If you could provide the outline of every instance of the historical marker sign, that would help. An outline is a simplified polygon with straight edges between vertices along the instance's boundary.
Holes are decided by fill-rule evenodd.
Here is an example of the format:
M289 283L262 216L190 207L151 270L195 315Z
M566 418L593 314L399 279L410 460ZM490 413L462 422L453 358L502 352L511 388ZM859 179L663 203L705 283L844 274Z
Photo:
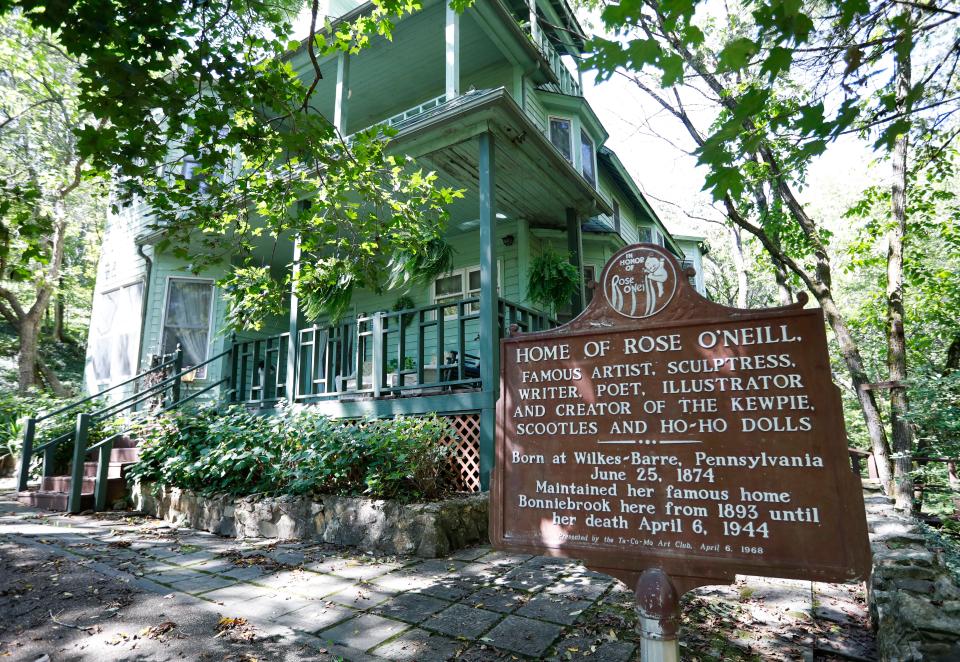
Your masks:
M589 307L573 322L552 331L512 335L501 342L501 384L491 509L491 540L496 548L584 559L588 567L619 577L633 587L642 570L661 568L680 592L701 585L730 582L736 573L829 581L861 579L868 575L870 554L859 478L850 469L839 393L831 378L822 311L797 305L763 310L732 309L707 301L695 291L673 257L658 245L642 244L622 249L606 265Z

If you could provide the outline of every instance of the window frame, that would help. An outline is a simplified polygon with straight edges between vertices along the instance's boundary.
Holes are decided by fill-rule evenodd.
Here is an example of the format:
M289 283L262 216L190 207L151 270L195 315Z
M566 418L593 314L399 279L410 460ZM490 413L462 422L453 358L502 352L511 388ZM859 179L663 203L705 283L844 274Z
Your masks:
M436 292L436 282L441 279L450 277L455 275L459 275L461 280L461 288L459 296L459 300L471 298L475 296L479 297L481 290L475 290L476 294L469 294L474 291L469 289L469 276L471 272L481 272L481 265L478 264L454 269L449 272L440 275L432 281L430 288L431 298L431 305L438 304ZM497 273L498 279L496 289L498 296L502 289L502 259L497 259ZM456 319L455 307L451 305L454 310L454 314L445 314L443 319ZM443 299L453 299L456 294L448 294L441 297ZM469 314L475 311L466 310L465 313Z
M575 163L574 152L574 123L572 117L557 115L548 115L547 122L547 136L549 141L565 160L572 165ZM568 142L569 156L563 154L553 139L552 128L552 124L554 120L562 121L567 123L569 128L569 140Z
M580 141L579 145L581 152L581 161L580 174L591 184L593 188L597 188L597 182L596 143L582 125L580 128ZM584 167L583 154L584 141L589 144L590 150L590 166L592 173L592 179L588 177Z
M213 337L216 290L214 279L168 275L166 279L158 342L158 353L162 354L163 352L169 305L169 299L172 288L173 281L178 281L200 283L205 283L209 285L211 294L207 323L207 336L203 356L199 362L206 361L210 356L210 347ZM207 376L207 366L203 366L195 371L195 380L204 380ZM191 366L184 366L185 370Z
M584 289L584 308L592 301L594 290L588 287L588 283L592 282L596 283L596 279L599 274L600 269L597 264L590 262L585 262L582 267L582 274ZM588 279L587 274L588 270L592 271L592 278Z
M140 286L140 307L138 312L140 316L137 322L139 328L136 336L137 346L135 359L131 365L131 373L127 375L113 375L111 361L111 373L106 381L97 379L95 372L91 372L97 384L110 384L118 380L127 379L139 373L144 329L143 318L145 304L146 306L147 283L145 278L140 277L114 286L97 293L95 297L104 297L131 287ZM106 336L113 339L115 335ZM100 339L99 335L96 340Z

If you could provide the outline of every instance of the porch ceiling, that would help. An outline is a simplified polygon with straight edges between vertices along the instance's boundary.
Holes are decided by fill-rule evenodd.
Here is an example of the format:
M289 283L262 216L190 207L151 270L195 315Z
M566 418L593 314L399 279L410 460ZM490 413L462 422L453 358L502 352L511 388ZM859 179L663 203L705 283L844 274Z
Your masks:
M465 199L454 208L454 225L459 220L455 214L477 215L479 200L479 159L477 135L486 130L496 136L495 171L495 210L512 218L525 218L535 227L566 227L566 208L574 208L583 219L599 212L612 213L604 199L554 148L503 89L472 93L445 113L442 108L421 121L404 127L395 140L396 148L416 157L419 165L436 171L442 185L465 190Z

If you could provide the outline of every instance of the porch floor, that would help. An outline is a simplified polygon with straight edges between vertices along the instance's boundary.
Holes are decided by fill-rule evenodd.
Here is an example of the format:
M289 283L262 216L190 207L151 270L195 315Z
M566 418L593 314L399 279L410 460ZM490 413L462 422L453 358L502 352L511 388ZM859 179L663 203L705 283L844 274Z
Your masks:
M626 661L639 658L632 595L624 585L569 561L494 552L485 546L461 550L449 558L426 561L408 557L374 557L323 544L234 541L123 512L71 517L41 512L17 503L11 494L0 497L0 609L5 618L0 635L0 654L31 661L42 656L86 660L120 659L419 660L515 660L522 659ZM837 649L872 660L872 640L858 587L745 577L730 587L709 587L684 597L681 639L685 658L737 660L837 659L824 652ZM221 616L249 620L217 633Z

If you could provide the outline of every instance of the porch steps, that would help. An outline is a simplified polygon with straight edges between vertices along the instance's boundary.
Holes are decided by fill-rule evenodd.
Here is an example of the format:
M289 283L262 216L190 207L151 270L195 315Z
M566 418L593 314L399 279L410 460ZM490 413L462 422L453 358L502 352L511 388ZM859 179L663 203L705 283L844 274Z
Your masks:
M67 511L72 479L70 475L43 477L38 488L22 491L17 494L18 501L25 505L55 511ZM124 438L116 441L111 451L107 479L107 505L126 496L125 468L138 460L139 450L136 446L136 439ZM94 493L98 463L89 459L84 462L81 490L81 510L94 509Z

